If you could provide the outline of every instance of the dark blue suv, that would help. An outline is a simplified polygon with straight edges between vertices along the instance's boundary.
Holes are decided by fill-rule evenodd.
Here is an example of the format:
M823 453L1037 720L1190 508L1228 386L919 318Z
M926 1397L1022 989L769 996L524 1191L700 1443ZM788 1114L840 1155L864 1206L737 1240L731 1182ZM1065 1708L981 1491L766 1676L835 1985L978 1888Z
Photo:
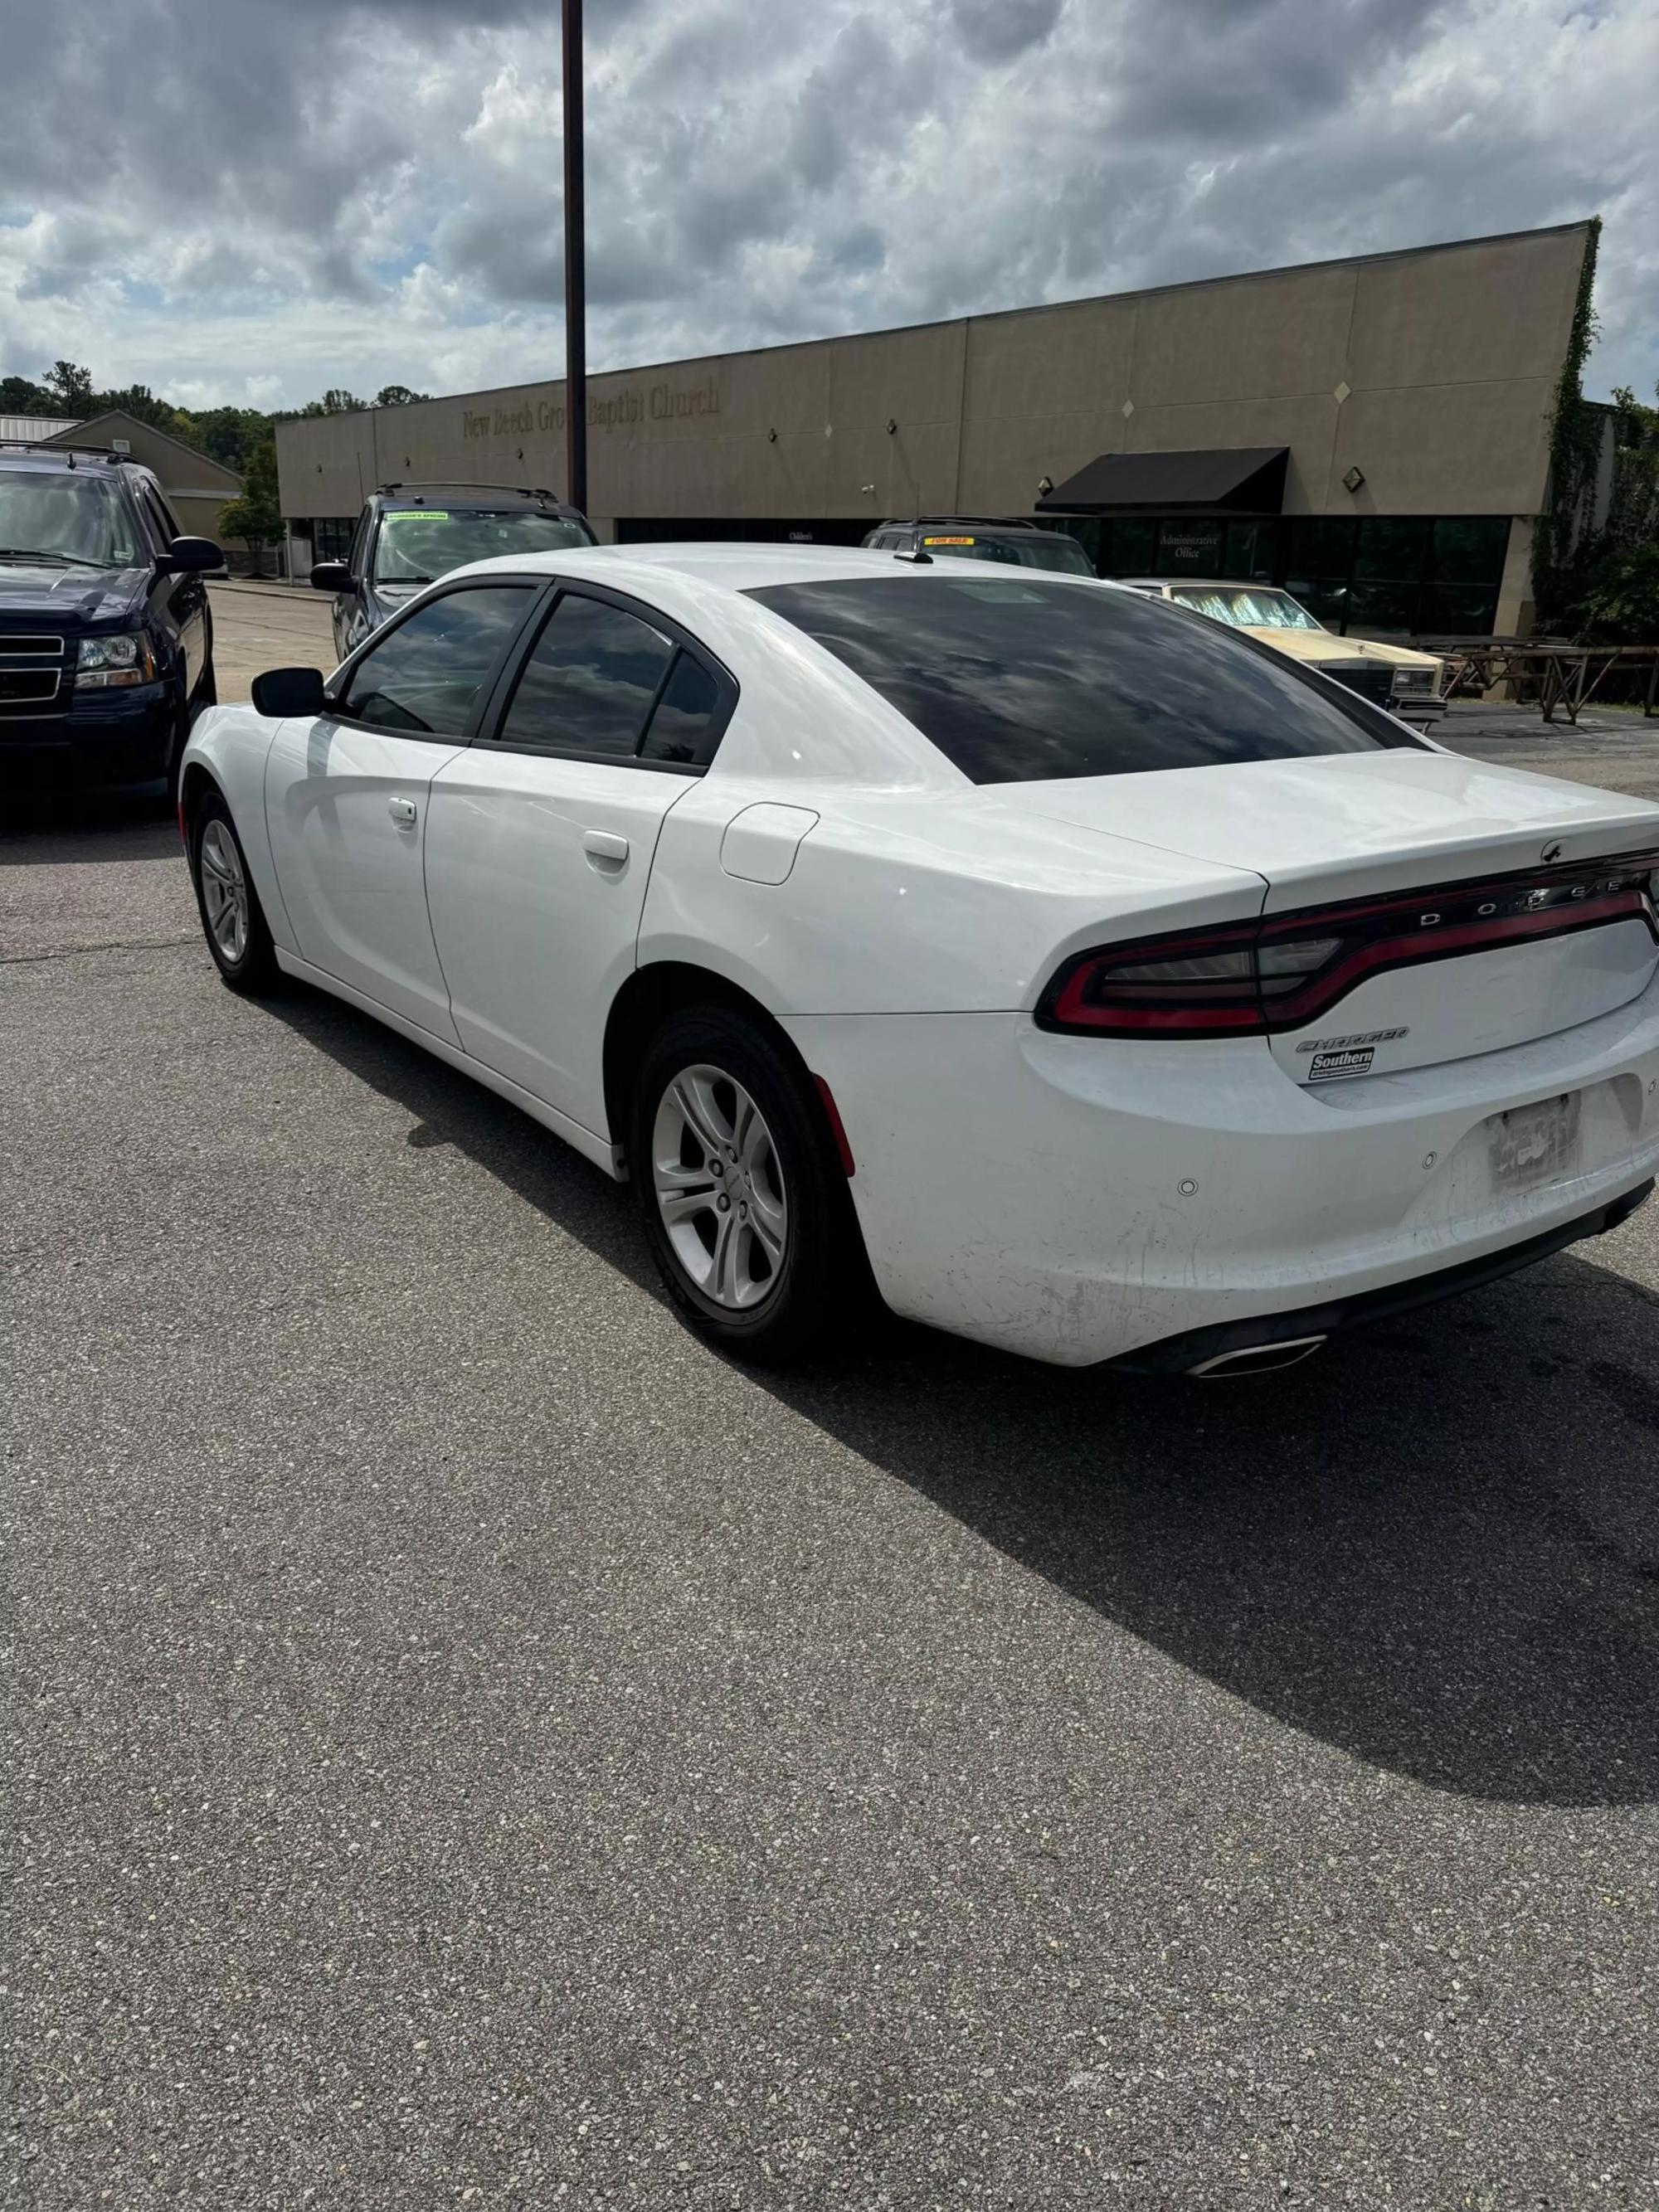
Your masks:
M154 473L133 461L97 449L0 445L0 803L19 793L165 787L172 782L194 712L215 699L211 627L204 572L222 567L221 549L207 538L182 535Z

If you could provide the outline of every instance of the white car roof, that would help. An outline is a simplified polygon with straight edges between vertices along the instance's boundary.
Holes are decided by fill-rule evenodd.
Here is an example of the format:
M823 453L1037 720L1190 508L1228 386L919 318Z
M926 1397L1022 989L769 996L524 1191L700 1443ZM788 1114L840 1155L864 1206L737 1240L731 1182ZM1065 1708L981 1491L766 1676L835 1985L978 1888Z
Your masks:
M933 562L919 563L885 550L817 545L692 541L557 549L497 556L447 573L443 581L496 569L583 577L650 599L677 581L737 593L772 586L879 576L900 579L928 573ZM1024 580L1097 584L1102 580L1054 572L1021 572Z
M556 549L497 556L448 573L433 590L490 573L547 574L608 586L679 623L731 670L741 686L741 704L716 757L716 771L723 781L744 775L773 781L831 778L898 787L960 788L968 780L918 728L847 665L777 613L745 594L765 587L856 580L884 580L898 590L942 573L961 581L963 563L918 564L884 550L720 541ZM1078 590L1115 592L1122 587L1091 578L1019 570L992 572L1006 579Z

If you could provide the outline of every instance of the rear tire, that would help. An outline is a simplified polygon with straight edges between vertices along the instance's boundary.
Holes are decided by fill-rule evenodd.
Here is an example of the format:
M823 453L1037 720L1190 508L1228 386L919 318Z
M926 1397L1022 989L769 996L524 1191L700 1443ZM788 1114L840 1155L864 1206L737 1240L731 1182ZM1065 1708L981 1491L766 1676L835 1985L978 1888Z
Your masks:
M759 1024L721 1006L687 1008L669 1017L647 1048L635 1089L628 1158L644 1229L665 1290L683 1319L709 1342L742 1359L774 1364L796 1362L842 1346L868 1314L868 1273L847 1182L818 1100L787 1052Z
M281 977L270 932L226 802L216 789L204 798L190 821L188 847L191 873L208 947L227 987L246 996L266 995L278 986Z

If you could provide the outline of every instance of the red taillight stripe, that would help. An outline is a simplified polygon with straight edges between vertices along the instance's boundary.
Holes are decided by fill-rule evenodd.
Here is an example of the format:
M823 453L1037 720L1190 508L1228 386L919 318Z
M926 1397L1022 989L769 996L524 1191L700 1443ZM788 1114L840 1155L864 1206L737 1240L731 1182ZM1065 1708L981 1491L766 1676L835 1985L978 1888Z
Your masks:
M1039 1025L1097 1035L1206 1036L1288 1031L1306 1027L1369 977L1392 970L1640 919L1659 944L1659 917L1653 894L1657 854L1644 852L1594 860L1524 876L1436 886L1380 900L1355 901L1204 931L1133 941L1077 955L1054 976L1036 1010ZM1316 938L1344 939L1325 969L1287 994L1275 994L1255 957L1264 947L1303 945ZM1123 969L1170 969L1224 951L1247 951L1251 974L1232 983L1204 975L1121 977ZM1395 917L1414 914L1418 927L1382 933ZM1480 906L1520 902L1523 910L1483 915ZM1532 901L1565 892L1572 898L1533 909Z
M1368 976L1382 969L1425 964L1437 959L1543 937L1561 936L1620 919L1647 919L1647 904L1639 892L1610 894L1567 910L1505 918L1442 928L1426 933L1382 939L1358 948L1296 997L1271 1000L1272 1024L1276 1030L1300 1027L1316 1018Z
M1115 1000L1110 1006L1090 1005L1082 995L1095 969L1086 964L1073 970L1054 1000L1053 1018L1065 1026L1151 1032L1222 1031L1259 1031L1266 1026L1263 1013L1255 1000L1235 1006L1218 1005L1212 1001L1186 1008L1139 1006Z

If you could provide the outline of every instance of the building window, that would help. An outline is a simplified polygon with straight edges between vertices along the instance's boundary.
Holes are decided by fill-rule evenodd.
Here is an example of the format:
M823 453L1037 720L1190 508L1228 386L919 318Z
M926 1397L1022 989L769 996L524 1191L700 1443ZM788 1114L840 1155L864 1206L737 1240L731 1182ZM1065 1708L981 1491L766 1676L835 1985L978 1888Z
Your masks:
M1102 521L1100 568L1106 576L1146 575L1154 572L1158 526L1154 520L1138 517L1121 517Z
M316 519L310 524L315 562L342 561L346 558L357 520L354 517Z

